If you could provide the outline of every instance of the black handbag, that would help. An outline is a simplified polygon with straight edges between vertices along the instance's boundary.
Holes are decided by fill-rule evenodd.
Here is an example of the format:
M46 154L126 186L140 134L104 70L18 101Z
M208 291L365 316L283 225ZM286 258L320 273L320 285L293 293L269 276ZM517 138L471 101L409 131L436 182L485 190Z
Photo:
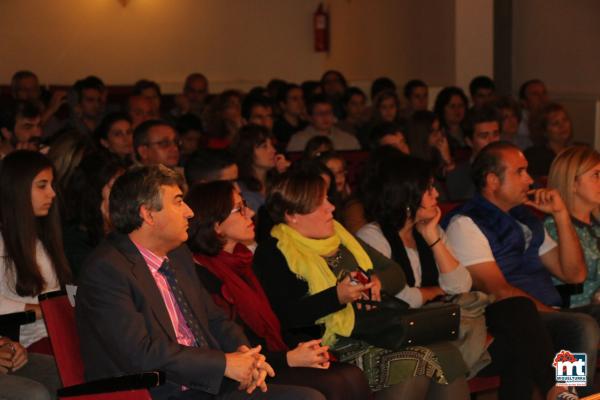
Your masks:
M407 303L392 296L382 293L382 302L362 300L356 301L361 305L360 309L354 304L355 316L355 325L350 337L364 341L374 346L396 351L407 346L416 345L425 345L441 341L450 341L458 339L460 318L460 308L457 304L435 303L416 309L410 309Z

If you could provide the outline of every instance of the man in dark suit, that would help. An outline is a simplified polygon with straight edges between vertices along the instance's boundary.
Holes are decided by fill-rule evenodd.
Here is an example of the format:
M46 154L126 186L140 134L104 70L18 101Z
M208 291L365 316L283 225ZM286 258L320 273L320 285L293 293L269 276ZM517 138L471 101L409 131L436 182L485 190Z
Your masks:
M183 178L173 171L161 165L132 169L115 181L110 198L111 219L116 231L91 254L82 271L77 296L76 314L86 378L94 379L151 370L166 371L168 383L150 392L155 399L246 399L325 399L320 393L308 388L290 386L270 385L268 394L265 379L267 374L272 375L273 371L260 352L260 347L250 349L242 330L221 312L198 280L189 250L183 244L187 238L188 219L194 215L182 198Z

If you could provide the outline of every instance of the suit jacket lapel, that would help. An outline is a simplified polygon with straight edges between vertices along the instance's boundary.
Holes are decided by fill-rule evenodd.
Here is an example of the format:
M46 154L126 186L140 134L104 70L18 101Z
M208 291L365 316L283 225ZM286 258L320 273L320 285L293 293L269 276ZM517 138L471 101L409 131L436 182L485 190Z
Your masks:
M169 315L160 292L148 267L144 259L130 239L125 235L114 234L109 238L115 246L131 263L131 270L133 275L138 282L144 293L144 299L149 305L155 317L165 332L172 340L176 342L177 338Z

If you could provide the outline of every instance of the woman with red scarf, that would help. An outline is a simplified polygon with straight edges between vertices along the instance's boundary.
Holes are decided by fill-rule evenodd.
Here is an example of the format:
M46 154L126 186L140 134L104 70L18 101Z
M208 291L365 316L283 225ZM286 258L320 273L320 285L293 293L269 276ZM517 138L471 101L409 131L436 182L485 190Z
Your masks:
M328 347L320 345L320 340L311 340L303 342L301 338L288 337L283 338L280 324L261 286L252 269L253 254L244 244L254 241L253 211L246 204L233 184L227 181L217 181L193 187L186 196L186 202L195 213L190 223L188 245L194 254L194 259L198 266L199 276L217 304L226 310L232 318L240 322L253 345L261 344L267 352L267 358L276 371L275 382L312 387L330 399L369 399L371 395L367 381L361 370L348 364L331 362L329 358Z

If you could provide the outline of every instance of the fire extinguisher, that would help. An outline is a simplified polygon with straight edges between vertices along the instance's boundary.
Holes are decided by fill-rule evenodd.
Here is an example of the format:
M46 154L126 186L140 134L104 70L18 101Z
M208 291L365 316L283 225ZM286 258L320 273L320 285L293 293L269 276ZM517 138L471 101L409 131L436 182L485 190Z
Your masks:
M320 3L314 15L314 40L315 38L314 47L316 52L325 52L329 51L329 15L324 8L323 3Z

